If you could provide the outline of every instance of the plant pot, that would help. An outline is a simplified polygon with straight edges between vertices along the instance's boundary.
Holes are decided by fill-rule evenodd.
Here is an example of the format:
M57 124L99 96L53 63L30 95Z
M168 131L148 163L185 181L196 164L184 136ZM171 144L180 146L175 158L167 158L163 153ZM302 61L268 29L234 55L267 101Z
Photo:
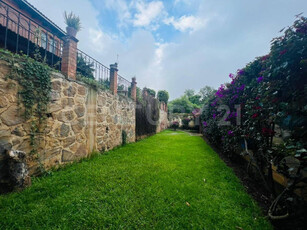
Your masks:
M75 28L71 27L66 27L66 31L69 36L76 37L77 31Z

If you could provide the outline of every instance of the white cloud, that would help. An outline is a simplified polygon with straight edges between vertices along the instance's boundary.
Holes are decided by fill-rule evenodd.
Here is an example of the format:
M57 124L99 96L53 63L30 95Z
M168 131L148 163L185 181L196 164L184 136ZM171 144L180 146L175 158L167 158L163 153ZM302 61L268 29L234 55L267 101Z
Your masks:
M138 13L135 14L135 17L133 21L133 25L136 26L147 26L149 25L157 19L161 14L164 8L164 6L162 2L160 1L153 1L147 4L139 1L139 2L136 3L136 8L138 12Z
M113 10L116 12L118 21L119 21L119 27L124 27L128 25L128 22L129 24L131 20L130 5L127 4L127 1L121 0L104 0L106 1L101 1L97 2L98 6L102 8L105 8L109 10Z
M189 30L191 31L195 31L200 29L204 27L206 25L207 21L206 19L201 19L203 18L192 16L194 15L188 16L184 15L178 19L174 19L174 17L171 17L164 20L164 23L168 25L173 25L175 29L176 29L182 32L185 32Z
M241 68L255 57L266 54L269 50L270 39L278 35L280 29L293 23L293 15L297 14L301 8L307 7L306 0L296 0L298 4L292 4L287 0L280 0L280 5L276 8L276 3L264 0L254 1L242 1L239 5L226 0L221 5L214 0L198 1L199 5L196 14L188 16L174 17L168 16L162 2L144 3L140 0L133 0L129 3L123 0L96 0L95 8L89 0L30 0L30 2L64 30L63 10L71 11L80 16L83 29L77 35L79 40L78 47L85 52L107 66L117 61L117 53L119 57L119 73L129 80L136 75L139 88L146 86L156 90L165 89L169 91L171 99L178 97L188 88L197 90L201 87L208 85L216 87L229 80L228 74ZM120 23L118 15L122 14L123 23L130 25L136 23L135 27L131 31L131 36L125 37L124 41L113 35L105 32L101 27L101 23L108 23L99 21L99 10L103 7L110 7L116 11L116 15L110 19ZM175 43L164 44L163 39L165 34L153 37L152 27L160 24L162 20L180 31L191 33L181 33L174 38ZM206 33L203 32L202 28L206 28ZM263 12L263 5L267 6ZM272 20L273 17L280 20ZM208 17L212 23L208 23ZM136 10L136 14L132 13Z

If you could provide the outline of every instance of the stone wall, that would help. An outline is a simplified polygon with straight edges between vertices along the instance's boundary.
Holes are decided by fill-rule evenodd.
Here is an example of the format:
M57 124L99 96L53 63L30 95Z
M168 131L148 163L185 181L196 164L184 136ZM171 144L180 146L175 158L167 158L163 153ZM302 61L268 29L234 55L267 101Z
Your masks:
M4 145L16 150L20 150L27 153L30 176L39 172L38 168L42 166L46 169L59 165L86 157L94 150L103 151L109 150L122 143L122 131L126 131L127 135L127 142L135 142L135 104L133 100L119 95L114 96L108 91L95 90L83 83L67 79L61 73L52 73L52 90L51 95L52 99L49 105L48 117L45 122L45 126L42 133L36 138L38 142L38 153L37 158L31 155L30 137L31 123L22 118L17 99L18 86L17 82L10 80L6 80L5 76L9 73L9 69L5 62L0 62L0 145ZM1 169L1 162L4 156L0 156L0 171Z
M160 109L159 114L159 123L157 127L157 133L158 133L168 128L169 127L168 114L167 110L165 111L164 109Z

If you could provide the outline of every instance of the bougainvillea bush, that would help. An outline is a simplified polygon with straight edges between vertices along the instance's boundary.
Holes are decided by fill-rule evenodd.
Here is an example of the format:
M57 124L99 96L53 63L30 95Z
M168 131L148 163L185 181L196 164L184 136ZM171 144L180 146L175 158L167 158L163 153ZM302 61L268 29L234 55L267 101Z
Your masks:
M257 58L235 74L230 74L230 83L221 86L205 107L202 116L204 132L209 141L222 147L224 154L240 153L248 154L257 167L266 186L272 189L269 183L271 175L271 163L275 164L280 172L295 182L289 185L296 184L302 179L300 173L306 165L307 133L306 125L307 121L307 83L307 17L299 17L292 26L283 31L283 35L272 40L270 54ZM295 168L284 163L287 158L292 157L297 164Z

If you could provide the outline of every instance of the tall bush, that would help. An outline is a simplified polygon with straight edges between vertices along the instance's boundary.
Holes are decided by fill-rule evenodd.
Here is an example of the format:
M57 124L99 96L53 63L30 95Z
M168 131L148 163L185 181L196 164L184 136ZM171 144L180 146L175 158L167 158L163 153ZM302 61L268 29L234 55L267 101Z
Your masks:
M278 166L278 170L291 179L288 184L288 191L295 189L295 185L304 180L300 170L306 167L307 153L307 100L306 94L307 84L307 17L301 17L295 21L293 26L286 29L283 36L274 38L271 45L270 54L257 58L235 74L229 74L231 82L221 86L205 107L202 117L203 121L204 133L212 143L220 145L224 153L231 154L235 152L239 152L250 155L268 189L273 189L269 182L272 175L271 161ZM295 167L285 163L285 157L291 157L298 163Z

